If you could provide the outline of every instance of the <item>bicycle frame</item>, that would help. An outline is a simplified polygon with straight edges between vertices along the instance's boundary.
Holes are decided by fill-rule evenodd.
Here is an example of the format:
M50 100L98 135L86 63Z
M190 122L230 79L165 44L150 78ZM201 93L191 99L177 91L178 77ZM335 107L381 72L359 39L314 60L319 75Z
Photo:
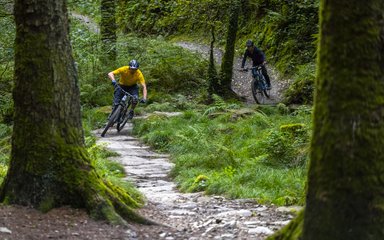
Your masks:
M131 104L132 104L132 100L136 98L136 97L131 94L123 89L122 87L118 85L115 87L120 88L124 95L116 106L115 104L110 115L108 122L106 126L101 134L102 137L104 137L107 130L117 122L117 126L116 127L118 132L123 129L128 120L128 109Z
M256 103L260 104L264 104L266 102L266 98L269 98L269 92L267 91L266 82L265 78L262 71L262 65L259 65L254 67L245 69L243 70L247 71L250 69L252 70L252 74L253 80L251 84L252 94L254 99Z
M259 65L255 67L250 68L252 69L252 75L256 82L256 86L259 90L264 91L266 90L266 84L264 76L262 72L262 65Z
M130 98L134 99L136 97L132 95L128 92L124 90L121 86L117 85L116 87L119 88L120 88L120 89L124 94L124 95L120 101L119 101L118 105L121 105L124 108L128 102L129 101L129 97ZM118 106L117 105L115 106L114 107Z

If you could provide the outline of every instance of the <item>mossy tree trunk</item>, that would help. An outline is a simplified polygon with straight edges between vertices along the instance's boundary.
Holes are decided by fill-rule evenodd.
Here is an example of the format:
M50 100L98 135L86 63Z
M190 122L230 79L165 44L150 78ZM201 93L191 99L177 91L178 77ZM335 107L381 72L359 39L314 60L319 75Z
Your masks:
M235 49L235 45L238 27L238 23L240 7L241 6L239 0L235 0L230 3L229 12L229 18L226 43L225 52L222 61L221 67L220 78L220 87L221 95L225 98L229 98L237 96L233 91L231 87L233 71L233 66Z
M208 71L208 75L209 85L208 89L209 97L208 101L211 102L212 100L212 94L217 94L218 92L218 77L215 64L214 55L215 32L215 27L213 26L212 25L211 32L212 38L210 46L210 54Z
M6 203L32 206L44 211L64 205L68 205L87 209L94 218L105 219L115 223L124 223L129 218L145 221L130 208L137 205L126 192L101 179L91 164L85 147L81 119L78 82L70 45L66 0L15 0L14 12L16 25L15 56L15 85L13 93L15 114L12 141L12 149L10 167L0 190L0 200Z
M100 6L101 12L101 19L100 30L102 46L102 53L101 60L102 66L105 66L109 68L114 68L114 62L115 64L117 54L116 49L116 45L117 37L116 33L117 29L116 18L116 0L101 0Z
M308 190L304 215L302 234L289 235L289 227L270 239L297 239L301 235L301 239L315 240L364 239L384 239L384 183L384 41L384 0L369 0L365 1L353 0L336 0L330 1L322 0L321 4L320 35L314 114L314 127L311 145L311 160L308 181ZM300 224L294 225L300 228Z

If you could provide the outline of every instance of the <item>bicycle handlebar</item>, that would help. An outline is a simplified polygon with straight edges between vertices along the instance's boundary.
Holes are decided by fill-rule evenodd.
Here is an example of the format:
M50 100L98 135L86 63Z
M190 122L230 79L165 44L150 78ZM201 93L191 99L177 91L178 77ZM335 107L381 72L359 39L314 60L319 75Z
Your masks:
M259 65L251 67L241 69L237 69L240 71L247 72L248 70L257 69L261 68L262 64L260 65Z
M124 94L129 96L133 98L137 98L137 99L139 98L135 96L126 91L118 84L116 84L116 87L120 88L123 92Z

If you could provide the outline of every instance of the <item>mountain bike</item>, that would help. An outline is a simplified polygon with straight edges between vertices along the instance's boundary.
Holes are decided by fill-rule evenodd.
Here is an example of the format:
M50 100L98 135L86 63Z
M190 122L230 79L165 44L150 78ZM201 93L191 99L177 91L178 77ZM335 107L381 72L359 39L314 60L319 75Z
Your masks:
M260 65L250 68L245 68L244 71L248 71L250 69L252 70L252 74L253 78L251 85L252 93L254 99L257 104L265 104L268 97L269 98L270 97L269 92L267 89L266 81L264 76L262 73L262 65Z
M104 137L109 128L113 126L116 122L117 123L116 128L119 133L123 128L130 118L129 113L129 107L131 106L135 96L132 95L124 90L119 86L119 85L115 86L120 88L124 94L118 105L114 106L114 107L110 115L107 123L104 129L101 134L101 137Z

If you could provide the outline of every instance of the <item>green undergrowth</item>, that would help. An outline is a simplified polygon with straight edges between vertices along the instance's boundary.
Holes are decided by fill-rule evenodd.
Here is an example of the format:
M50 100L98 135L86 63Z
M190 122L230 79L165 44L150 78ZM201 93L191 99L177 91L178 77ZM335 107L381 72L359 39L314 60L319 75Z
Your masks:
M103 145L96 144L96 139L90 130L96 126L105 120L105 113L93 109L83 109L83 119L85 134L86 146L92 164L95 168L100 177L107 181L111 182L115 185L125 189L136 202L143 203L143 197L135 187L133 184L123 179L125 176L124 168L121 164L110 159L112 157L116 156L116 154L107 150ZM10 125L0 124L0 185L4 178L7 172L10 161L11 147L11 140L12 128Z
M159 114L155 114L144 120L136 119L134 126L134 134L138 135L146 142L160 151L170 153L175 166L171 174L179 185L180 189L187 192L204 191L209 194L222 194L232 198L255 198L261 203L273 203L279 205L303 204L308 154L311 110L307 107L301 107L293 112L281 104L276 107L257 107L245 108L239 104L233 103L226 103L216 98L216 104L209 106L201 107L196 110L186 110L179 116L169 117Z
M10 160L11 146L11 139L12 127L8 125L0 123L0 183L3 181L8 169L9 164Z
M119 155L106 149L106 146L98 144L96 144L96 138L92 135L86 136L86 142L92 165L95 167L97 173L104 179L111 182L116 186L120 187L127 191L132 198L137 202L141 204L145 202L143 196L131 182L124 180L125 174L124 167L118 162L111 160L111 157L115 157Z

